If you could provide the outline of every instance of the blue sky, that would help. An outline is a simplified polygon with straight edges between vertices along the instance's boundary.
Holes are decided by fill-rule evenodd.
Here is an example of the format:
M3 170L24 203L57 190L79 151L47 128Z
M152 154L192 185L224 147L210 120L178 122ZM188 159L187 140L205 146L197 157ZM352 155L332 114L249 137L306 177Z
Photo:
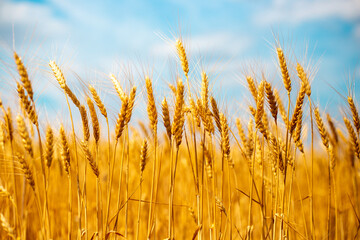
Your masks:
M333 88L346 95L349 80L358 82L360 77L360 2L347 0L307 0L289 1L279 0L267 1L233 0L217 1L213 0L203 1L178 0L162 1L144 1L132 0L122 1L58 0L22 1L0 0L0 7L0 93L14 86L8 83L15 76L11 58L13 45L29 67L31 76L42 90L38 102L49 108L45 111L59 113L58 106L63 96L52 79L47 66L48 60L55 59L64 70L66 76L72 80L77 91L81 92L82 85L77 83L75 72L84 80L100 85L105 101L111 102L115 97L106 93L112 93L107 76L111 71L121 78L131 68L135 81L140 82L143 72L150 72L158 85L156 91L162 96L167 81L174 82L174 72L179 71L174 44L175 39L181 34L188 52L192 74L192 85L198 85L200 70L206 70L215 89L214 93L227 109L237 109L247 103L244 96L244 74L255 72L258 77L263 73L271 81L282 89L274 48L278 39L290 61L303 63L313 75L313 97L324 109L337 112L343 101ZM6 99L6 94L2 93L2 97ZM139 102L144 99L140 95ZM294 91L298 90L295 83ZM118 111L114 105L114 112Z

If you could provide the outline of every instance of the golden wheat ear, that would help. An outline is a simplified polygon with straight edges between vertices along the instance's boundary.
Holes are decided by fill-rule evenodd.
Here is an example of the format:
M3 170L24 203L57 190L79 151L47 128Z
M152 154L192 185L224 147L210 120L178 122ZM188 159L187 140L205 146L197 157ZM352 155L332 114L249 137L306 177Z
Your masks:
M101 113L106 119L107 117L107 112L105 106L102 101L100 97L95 89L92 85L89 85L89 89L95 102Z
M98 143L100 138L100 126L96 111L93 103L90 97L87 97L86 101L88 106L92 123L93 129L93 135L96 143Z
M188 77L189 70L189 66L187 57L185 49L181 40L179 38L176 42L176 46L177 52L181 62L182 68L186 77Z
M276 49L279 61L280 67L282 74L283 82L286 89L288 93L289 95L291 91L291 82L290 77L287 66L286 60L282 49L280 48L278 48Z
M183 128L185 119L184 118L184 114L183 110L184 106L184 86L181 80L178 80L176 97L175 108L174 118L172 126L172 133L174 136L176 143L178 149L182 141Z
M172 138L171 131L171 122L169 110L168 104L165 97L164 98L162 102L162 111L164 126L166 130L167 135L171 143L171 136Z
M46 133L45 153L45 158L47 167L50 168L52 163L54 152L54 134L52 129L51 126L47 126Z
M329 147L329 140L328 133L325 127L322 119L320 115L319 108L315 108L314 113L315 111L315 118L316 122L321 138L323 144L326 148L327 150Z
M150 126L153 131L154 135L156 135L157 131L157 125L158 119L157 112L154 95L153 90L152 83L151 79L147 76L145 78L146 89L147 91L147 101L148 99L147 107L147 111L150 122Z
M99 177L99 170L97 165L90 151L89 146L87 141L83 141L82 139L81 143L81 147L84 153L86 159L89 163L95 176L98 177Z
M33 172L31 169L24 156L20 154L17 154L16 156L21 165L22 170L24 174L29 185L30 185L34 192L35 192L35 182Z

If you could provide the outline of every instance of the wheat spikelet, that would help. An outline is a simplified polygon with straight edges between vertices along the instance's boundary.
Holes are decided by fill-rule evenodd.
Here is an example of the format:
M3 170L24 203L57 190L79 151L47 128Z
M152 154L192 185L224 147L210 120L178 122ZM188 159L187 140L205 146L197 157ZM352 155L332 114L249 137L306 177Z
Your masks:
M24 156L20 154L17 154L16 156L21 165L22 170L24 174L29 185L30 185L34 192L35 192L35 183L33 173L28 164L25 160Z
M98 143L100 138L100 127L99 122L95 108L93 103L90 97L87 97L87 104L89 108L92 124L93 128L93 132L94 138L96 143Z
M116 138L117 141L121 136L125 127L125 122L126 114L128 107L128 98L125 99L125 101L123 101L119 116L118 114L118 117L115 130Z
M198 109L196 104L194 100L194 99L189 97L190 109L191 113L195 120L196 126L199 127L200 127L201 123L201 121L199 113L199 109Z
M301 80L304 85L305 89L305 91L308 97L312 96L311 95L311 86L309 82L309 80L306 73L305 72L302 66L298 63L297 62L297 67L296 67L298 74L298 76Z
M169 83L168 84L168 85L173 94L176 95L176 88L173 84Z
M211 96L210 103L211 101L212 110L212 114L214 118L216 126L217 126L219 132L221 132L220 114L219 111L218 106L216 100L212 97Z
M198 99L197 102L197 107L198 111L203 123L205 130L210 134L214 133L214 128L213 121L211 116L211 112L207 108L206 110L202 104L202 103L201 99Z
M34 156L32 145L32 142L27 130L24 120L19 114L16 118L17 123L18 127L19 133L21 137L23 144L24 147L31 157L33 158Z
M257 88L254 80L251 76L247 76L246 78L248 85L248 89L249 87L250 92L253 97L256 103L257 101L257 95L258 97Z
M121 100L123 102L127 96L126 95L115 76L112 74L109 75L109 76L113 84L115 89L119 96L119 97Z
M125 118L125 125L126 125L130 122L134 106L135 102L136 93L136 89L137 89L135 85L134 87L132 87L128 101L128 107Z
M226 210L221 200L217 197L215 197L215 201L217 208L221 211L219 212L223 212L226 216L227 215L226 212Z
M172 125L172 134L174 135L176 143L177 149L180 145L182 140L183 128L185 119L184 118L183 108L184 104L184 86L180 78L177 83L177 89L175 107L174 117Z
M350 121L345 116L344 118L344 122L350 136L350 141L352 145L352 147L358 159L360 159L360 148L359 141L353 128Z
M89 142L81 140L81 147L84 153L86 159L89 163L93 172L96 177L99 177L99 170L97 165L90 151L88 144L88 143Z
M189 207L188 209L189 213L193 220L195 224L198 224L198 220L194 210L192 207Z
M140 170L141 174L142 174L145 168L146 162L147 162L148 154L148 145L146 140L144 140L141 147L140 162Z
M301 140L302 121L302 119L303 111L301 107L297 117L297 121L295 130L293 138L294 138L294 141L300 152L304 153L303 144Z
M21 82L23 83L24 87L26 90L31 100L33 101L33 91L31 82L29 79L27 71L20 57L19 57L15 51L14 52L14 56L15 62L17 66L18 72L21 78Z
M0 220L2 228L5 232L7 235L8 236L12 238L13 239L15 239L14 234L13 236L14 229L9 223L5 217L1 212L0 215Z
M17 81L17 90L21 103L28 115L30 120L31 120L34 125L38 125L38 120L37 115L35 111L34 107L31 102L28 98L23 87Z
M46 130L46 135L45 152L45 158L47 167L50 168L53 159L54 151L54 138L53 131L50 125L49 125Z
M352 97L348 96L348 101L353 118L353 123L356 129L358 134L359 134L360 130L360 118L356 107Z
M147 98L148 102L147 109L148 115L150 122L150 126L153 131L154 134L156 134L157 130L157 120L158 122L157 116L157 112L156 108L154 95L152 86L152 82L149 77L146 76L145 79L146 86L147 92Z
M305 86L306 85L302 84L298 95L297 98L295 108L290 122L290 126L289 129L290 135L292 135L294 130L295 130L298 120L299 114L302 108L304 100L305 94Z
M316 107L314 111L315 113L315 118L318 129L322 140L323 144L326 148L327 150L329 147L329 140L328 133L323 123L323 121L320 115L318 107L317 109Z
M336 130L335 124L332 119L330 115L328 114L326 115L327 121L328 123L334 139L335 143L338 143L339 139L338 134Z
M275 96L273 92L271 84L268 82L266 82L265 85L265 90L268 101L269 107L271 113L273 118L274 118L275 122L277 122L277 118L278 108Z
M278 108L283 121L287 127L289 121L287 117L287 114L285 108L281 99L277 90L275 89L274 88L274 92L276 100L278 104Z
M256 128L263 134L266 139L268 135L263 121L264 109L264 96L265 86L265 82L266 81L262 80L258 88L257 103L257 108L255 114L255 120Z
M162 110L163 120L167 135L170 141L171 141L171 135L172 137L171 130L171 121L169 111L168 104L165 97L164 98L162 102Z
M239 118L236 119L236 124L239 136L240 136L241 141L244 147L245 145L245 148L247 144L247 140L244 129L243 128L241 122Z
M100 97L95 89L92 85L89 85L89 89L95 102L99 109L102 115L107 119L107 112L105 107L103 103L100 98Z
M189 66L186 53L184 48L183 45L182 41L179 38L176 42L176 46L177 52L181 62L182 68L184 72L186 77L188 77L189 70Z
M12 123L12 115L10 107L8 107L5 115L4 116L6 129L7 131L8 137L10 141L10 143L13 139L13 128L14 130Z
M230 145L229 132L227 120L224 114L222 113L220 113L221 131L221 144L224 156L226 160L227 160L230 167L234 167L234 164L230 156Z
M291 91L291 82L287 67L286 59L285 59L283 51L281 48L277 48L277 53L279 61L280 67L282 74L283 82L285 87L288 92L289 95Z
M256 110L253 106L249 105L248 107L251 114L255 119L256 116Z
M61 159L64 165L64 168L69 177L70 175L70 169L71 165L70 158L70 151L64 128L61 124L60 131L61 145L61 149L60 153Z
M208 88L209 82L207 74L204 72L202 72L201 75L202 80L201 87L201 101L202 105L206 112L208 110L208 106L209 106L208 102L208 98L209 90Z
M88 119L86 109L84 105L81 105L79 109L81 117L83 129L83 133L84 139L85 141L89 141L90 137L90 132Z
M257 101L256 106L257 110L256 108L255 120L256 126L258 128L259 125L262 124L262 117L264 113L264 92L265 82L263 79L260 83L258 90Z
M65 89L66 85L66 81L64 76L61 70L58 66L54 61L51 61L50 60L49 65L52 70L55 77L59 84L62 89Z

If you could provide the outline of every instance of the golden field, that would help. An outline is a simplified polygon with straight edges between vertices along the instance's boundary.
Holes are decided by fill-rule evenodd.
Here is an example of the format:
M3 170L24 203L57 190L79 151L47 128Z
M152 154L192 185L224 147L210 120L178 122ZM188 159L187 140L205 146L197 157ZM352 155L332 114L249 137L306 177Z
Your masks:
M28 73L27 65L15 51L12 66L16 75L12 85L15 92L12 101L20 103L16 107L7 102L1 102L0 139L1 172L0 177L0 239L261 239L360 239L359 147L360 123L357 100L351 92L345 97L342 111L335 117L319 108L312 98L310 71L304 64L288 61L287 56L280 46L276 47L279 90L263 77L248 75L242 79L250 94L239 94L239 101L248 103L248 119L230 115L214 97L216 89L210 89L212 79L204 72L194 71L181 40L177 40L175 46L180 70L173 85L169 84L167 98L160 98L152 78L143 75L140 86L125 86L111 73L107 80L111 82L121 105L116 106L118 112L112 117L102 99L101 88L88 83L81 94L75 94L67 82L66 74L56 62L50 61L47 67L58 87L70 117L59 121L69 123L56 126L38 118L37 92ZM138 122L132 115L134 108L146 109L143 121ZM138 106L140 96L146 99L146 106ZM334 121L339 115L342 121Z

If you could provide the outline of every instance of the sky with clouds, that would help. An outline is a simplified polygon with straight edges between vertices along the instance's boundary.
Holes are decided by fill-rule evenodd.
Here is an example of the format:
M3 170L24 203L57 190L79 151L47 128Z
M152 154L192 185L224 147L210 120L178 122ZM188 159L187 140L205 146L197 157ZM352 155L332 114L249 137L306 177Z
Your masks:
M219 1L215 0L200 1L186 0L153 1L127 0L123 1L57 0L0 0L0 92L15 86L8 81L16 77L12 60L12 50L16 49L23 58L30 70L30 75L41 90L40 103L57 111L57 101L61 101L62 97L51 78L47 64L49 60L55 59L64 70L66 76L74 80L74 85L80 93L84 84L77 84L76 81L88 81L105 85L102 94L109 102L113 97L106 96L112 91L103 81L109 82L108 73L113 72L121 78L129 75L130 69L135 80L140 81L144 73L150 73L159 85L156 91L162 94L168 81L173 82L175 74L179 69L174 46L175 39L181 36L188 52L192 74L192 84L198 84L201 70L206 70L209 74L216 96L230 109L244 103L244 74L255 74L259 79L263 74L281 89L280 77L276 60L275 47L279 42L284 49L292 69L297 61L305 65L313 79L313 98L325 108L331 104L342 105L342 100L337 92L346 95L349 82L360 81L360 0L299 0L295 1L275 0L270 1L230 0Z

